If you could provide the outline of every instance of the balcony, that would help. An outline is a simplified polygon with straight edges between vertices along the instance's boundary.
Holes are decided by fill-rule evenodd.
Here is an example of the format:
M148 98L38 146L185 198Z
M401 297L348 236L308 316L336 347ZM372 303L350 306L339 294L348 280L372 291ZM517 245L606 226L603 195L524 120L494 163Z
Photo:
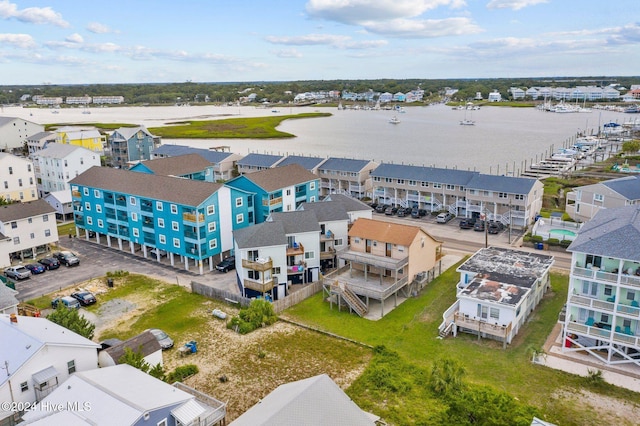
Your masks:
M262 204L264 205L262 206L267 206L271 207L277 205L282 204L282 197L278 197L267 200L263 200Z
M327 232L320 235L320 241L323 242L334 241L335 239L335 233L334 235L331 231L327 231Z
M592 269L575 266L573 269L573 275L584 278L616 283L618 279L618 273L614 273L603 271L598 268L592 268ZM640 282L636 285L640 286Z
M595 324L591 326L574 322L571 322L566 325L568 331L587 336L600 340L608 340L628 346L633 346L638 347L639 343L639 337L632 334L622 332L619 326L615 327L613 333L610 326L605 328L597 327Z
M512 328L511 321L507 324L500 324L490 319L480 319L463 314L457 311L454 315L454 319L455 323L458 327L488 335L494 336L502 340L507 340Z
M305 265L299 264L301 265L297 265L287 266L287 275L295 275L304 273L305 269Z
M274 288L275 282L272 278L267 280L259 281L254 280L246 278L243 281L244 287L249 289L263 293L267 292Z
M287 247L286 254L288 256L304 255L304 247L303 245L298 243L294 243L294 245L292 246Z
M115 198L115 203L117 206L126 207L126 198L123 196L119 196Z
M242 267L246 269L257 271L264 271L271 270L273 266L272 258L266 259L258 259L254 260L242 259Z
M571 295L570 300L570 304L576 305L602 310L610 312L613 312L614 308L614 303L609 301L605 301L593 298L587 297L583 295Z
M75 190L73 191L72 192L72 197L77 198L81 198L81 193L79 191Z
M183 221L185 221L195 223L203 223L204 221L204 214L200 213L201 214L197 214L194 212L189 213L185 212L182 216L183 216Z
M332 259L336 256L336 251L333 247L329 248L325 251L321 251L320 254L320 258L321 260Z

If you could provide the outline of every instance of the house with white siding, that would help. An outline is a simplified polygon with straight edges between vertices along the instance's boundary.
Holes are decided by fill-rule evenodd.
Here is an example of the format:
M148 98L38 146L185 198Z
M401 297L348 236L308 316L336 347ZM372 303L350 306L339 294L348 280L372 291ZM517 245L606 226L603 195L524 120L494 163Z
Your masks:
M34 154L35 160L35 174L37 181L37 186L39 197L43 197L52 192L63 191L71 192L68 182L93 166L100 166L101 162L99 153L94 152L80 146L55 143L46 145L48 146Z

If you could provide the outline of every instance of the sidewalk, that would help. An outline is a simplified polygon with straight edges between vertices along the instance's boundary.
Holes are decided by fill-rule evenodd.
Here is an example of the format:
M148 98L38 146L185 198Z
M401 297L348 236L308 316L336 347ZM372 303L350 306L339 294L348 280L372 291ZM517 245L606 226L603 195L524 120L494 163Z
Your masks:
M582 376L587 378L590 370L601 370L605 381L616 386L622 387L636 392L640 392L640 367L620 364L615 366L606 365L593 356L583 353L576 352L562 353L562 323L557 323L545 343L544 348L546 355L538 360L539 364L555 369Z

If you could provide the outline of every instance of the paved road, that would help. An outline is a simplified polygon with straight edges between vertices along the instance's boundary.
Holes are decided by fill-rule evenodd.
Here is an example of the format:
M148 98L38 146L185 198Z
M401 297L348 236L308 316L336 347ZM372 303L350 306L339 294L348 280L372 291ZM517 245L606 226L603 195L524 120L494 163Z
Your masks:
M72 286L97 277L104 277L107 272L121 270L142 274L188 287L191 281L196 281L233 292L238 292L235 272L223 273L206 271L204 275L198 275L194 266L191 272L170 266L166 257L160 263L151 258L145 259L141 253L132 254L127 251L122 251L79 238L61 238L60 243L63 249L71 250L79 255L81 262L79 266L70 268L63 266L56 270L50 271L16 283L16 288L19 292L18 299L24 301ZM459 219L454 219L446 224L437 224L433 215L417 219L409 217L399 218L373 212L373 219L423 226L431 235L444 242L444 249L465 254L471 254L484 247L486 241L489 245L515 248L533 252L549 254L555 256L555 268L569 270L571 257L568 252L540 251L518 245L522 234L512 233L511 237L506 229L495 235L486 235L482 232L460 229L458 225Z

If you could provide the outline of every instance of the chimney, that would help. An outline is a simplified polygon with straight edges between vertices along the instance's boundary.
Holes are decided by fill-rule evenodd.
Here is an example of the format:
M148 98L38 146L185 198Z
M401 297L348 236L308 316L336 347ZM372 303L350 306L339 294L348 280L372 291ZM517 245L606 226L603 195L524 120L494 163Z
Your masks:
M10 316L10 322L13 323L17 324L18 321L17 316L15 313L11 313Z

